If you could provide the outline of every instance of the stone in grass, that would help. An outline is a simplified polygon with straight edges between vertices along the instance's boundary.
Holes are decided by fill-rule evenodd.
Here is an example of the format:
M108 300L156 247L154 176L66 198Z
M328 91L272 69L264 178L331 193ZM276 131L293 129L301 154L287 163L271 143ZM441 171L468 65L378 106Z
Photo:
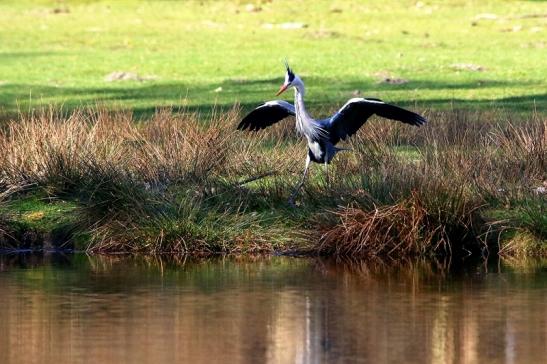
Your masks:
M505 28L500 30L502 32L519 32L523 29L522 25L515 25L509 28Z
M379 81L379 83L386 84L399 85L408 83L409 81L405 79L399 78L395 78L387 77Z
M276 24L270 23L266 23L262 24L262 28L267 29L273 29L275 28L287 30L291 30L307 28L308 26L307 24L298 22L287 22L285 23Z
M70 9L67 7L56 7L51 10L51 13L56 14L66 14L70 13Z
M379 71L373 74L378 79L377 83L380 84L384 84L399 85L408 83L409 81L405 79L392 76L389 71Z
M457 64L452 64L450 67L455 70L460 71L462 71L481 72L486 70L486 68L480 65L478 65L470 63L455 63Z
M138 82L155 80L159 77L149 75L145 76L141 76L136 73L132 72L120 71L115 71L105 76L105 81L109 82L122 81L140 81Z
M262 8L259 6L255 5L251 3L245 5L245 10L248 12L255 13L253 12L258 12L262 11Z
M480 14L477 14L473 19L474 21L487 20L497 20L498 18L499 17L495 14L491 13L484 13Z

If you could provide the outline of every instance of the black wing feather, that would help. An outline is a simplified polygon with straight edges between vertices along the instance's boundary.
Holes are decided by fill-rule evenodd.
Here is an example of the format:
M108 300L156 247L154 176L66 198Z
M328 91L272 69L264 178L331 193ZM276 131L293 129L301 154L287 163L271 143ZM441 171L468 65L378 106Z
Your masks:
M238 130L245 130L247 129L255 131L263 129L287 117L295 114L294 106L286 101L277 100L264 103L244 117L237 127Z
M340 139L345 140L357 132L362 125L374 114L386 118L403 122L410 125L419 126L425 123L427 120L420 115L405 109L385 103L378 99L364 99L353 99L349 101L332 117L329 124L330 140L333 144L339 143Z

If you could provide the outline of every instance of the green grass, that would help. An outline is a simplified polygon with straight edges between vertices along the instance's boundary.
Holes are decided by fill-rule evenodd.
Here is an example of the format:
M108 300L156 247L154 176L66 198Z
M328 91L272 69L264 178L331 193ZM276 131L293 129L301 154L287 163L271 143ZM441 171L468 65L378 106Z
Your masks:
M77 205L73 203L61 200L51 200L39 195L32 195L21 199L16 199L7 207L2 208L0 212L8 213L12 219L26 225L30 228L34 228L43 231L50 231L56 227L67 223L74 222L73 213Z
M6 116L42 105L61 104L68 108L99 103L132 110L148 116L156 107L168 105L209 112L212 106L232 106L236 101L247 107L272 98L283 78L282 60L286 57L308 85L308 99L315 114L324 113L326 104L341 104L356 91L402 104L414 104L427 109L450 108L484 108L496 105L515 111L545 110L547 104L546 87L547 62L545 62L546 5L539 1L384 1L380 2L287 0L254 3L262 10L254 12L246 11L247 1L37 1L4 0L0 4L0 113ZM114 71L134 72L141 76L155 76L156 80L107 82L104 77ZM470 63L485 67L482 72L454 69L453 64ZM386 75L407 80L405 85L378 83ZM299 29L278 29L278 23L298 22L306 25ZM496 15L495 20L478 16L487 13Z
M35 191L30 194L24 194L8 200L0 201L0 248L43 248L52 243L52 247L64 246L70 239L70 246L82 250L86 249L89 238L86 231L80 231L77 209L79 205L76 201L70 201L47 197L43 192Z

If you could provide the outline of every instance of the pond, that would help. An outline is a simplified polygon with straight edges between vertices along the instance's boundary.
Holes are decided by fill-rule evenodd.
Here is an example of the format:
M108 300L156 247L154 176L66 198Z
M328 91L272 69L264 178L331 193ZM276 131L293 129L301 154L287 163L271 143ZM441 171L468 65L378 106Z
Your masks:
M456 266L447 262L410 261L388 264L379 262L355 263L306 258L275 257L261 258L220 258L204 260L46 254L42 255L17 255L0 255L0 363L351 363L544 363L547 356L547 264L535 261L529 262L500 261Z

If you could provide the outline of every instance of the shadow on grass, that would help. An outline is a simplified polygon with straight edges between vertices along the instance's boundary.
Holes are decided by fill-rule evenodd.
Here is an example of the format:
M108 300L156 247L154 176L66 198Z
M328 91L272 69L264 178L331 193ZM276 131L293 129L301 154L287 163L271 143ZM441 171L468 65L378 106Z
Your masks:
M159 107L172 107L176 111L184 110L208 115L213 110L220 111L231 108L235 104L239 103L245 112L266 100L276 99L274 95L281 81L281 78L263 79L245 79L231 78L217 84L189 84L181 82L148 82L128 81L106 84L100 87L69 87L45 85L17 84L6 83L0 86L0 120L10 118L20 111L25 113L35 108L51 105L61 106L67 111L80 107L102 105L119 109L131 109L138 118L147 118ZM411 81L405 84L396 85L373 82L369 80L357 81L347 81L325 78L305 77L310 91L307 101L310 111L318 117L324 117L338 108L349 98L357 96L381 97L385 100L404 106L416 106L429 109L482 109L495 107L521 113L534 111L543 112L547 111L547 93L541 93L492 99L466 99L447 96L431 97L430 90L438 90L439 95L453 94L457 90L478 90L492 88L506 88L530 86L537 86L537 83L485 80L454 83L438 81ZM387 97L391 91L399 92L392 98ZM400 91L410 93L401 97ZM290 94L283 98L290 99Z
M57 55L60 53L56 52L47 51L37 52L33 51L31 52L0 52L0 58L4 62L9 62L11 61L16 62L22 59L27 59L31 57L35 58L40 57L45 57Z

